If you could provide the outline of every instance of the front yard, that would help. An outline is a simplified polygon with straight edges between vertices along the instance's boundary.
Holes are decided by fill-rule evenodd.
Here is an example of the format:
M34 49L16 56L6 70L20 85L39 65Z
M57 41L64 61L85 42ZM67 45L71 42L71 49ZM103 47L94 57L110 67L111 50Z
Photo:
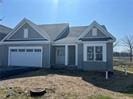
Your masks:
M105 77L103 73L93 72L87 72L72 70L49 70L44 70L44 69L28 73L21 75L10 77L9 79L0 81L0 95L1 99L49 99L132 99L133 97L133 73L132 68L128 70L131 72L126 76L125 76L123 71L122 71L121 67L115 67L114 75L108 80L105 80ZM45 88L47 93L41 97L31 97L29 94L29 90L32 88Z

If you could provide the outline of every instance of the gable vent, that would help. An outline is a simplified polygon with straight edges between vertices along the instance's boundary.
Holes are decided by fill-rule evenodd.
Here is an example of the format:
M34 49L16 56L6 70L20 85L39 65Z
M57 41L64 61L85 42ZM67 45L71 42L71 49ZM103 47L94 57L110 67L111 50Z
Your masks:
M28 38L28 28L25 28L24 31L24 38Z
M92 36L97 36L97 28L93 28L92 31Z

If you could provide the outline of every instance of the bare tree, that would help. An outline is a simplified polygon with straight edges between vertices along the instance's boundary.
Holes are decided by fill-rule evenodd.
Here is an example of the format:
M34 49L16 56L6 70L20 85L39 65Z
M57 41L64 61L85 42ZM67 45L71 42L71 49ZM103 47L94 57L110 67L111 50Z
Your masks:
M119 45L119 41L115 41L113 44L113 48L117 47Z
M132 62L133 58L132 60L133 50L133 35L127 35L127 37L126 35L122 41L123 44L126 48L127 46L128 52L129 50L130 62Z

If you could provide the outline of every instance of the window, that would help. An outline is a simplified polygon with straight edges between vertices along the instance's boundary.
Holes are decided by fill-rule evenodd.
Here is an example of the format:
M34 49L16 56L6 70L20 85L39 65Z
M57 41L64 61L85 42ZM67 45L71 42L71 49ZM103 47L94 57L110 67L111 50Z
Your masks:
M12 49L9 51L13 52L17 52L17 49Z
M19 49L19 52L25 52L25 49Z
M94 47L93 46L89 46L88 48L87 46L87 60L94 60Z
M28 38L28 29L26 27L24 30L24 38Z
M36 49L33 51L37 52L41 52L41 49Z
M92 36L97 36L97 28L93 28L92 31Z
M103 59L103 47L101 46L88 46L87 49L87 61L102 61Z
M102 55L103 49L102 51L102 46L97 46L95 47L96 59L98 61L102 61L103 59Z
M29 52L33 52L33 49L28 49L25 51Z

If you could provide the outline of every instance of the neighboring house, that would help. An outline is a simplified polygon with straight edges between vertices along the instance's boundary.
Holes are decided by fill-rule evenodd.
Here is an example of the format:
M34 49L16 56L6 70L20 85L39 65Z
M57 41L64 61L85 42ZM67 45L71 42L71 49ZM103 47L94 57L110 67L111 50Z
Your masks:
M12 29L8 27L1 25L0 26L0 40L2 40L8 33L12 31Z
M55 67L75 67L82 70L90 70L103 71L107 70L112 71L113 69L112 59L113 51L113 46L112 46L115 39L107 30L105 26L99 24L95 21L93 21L90 25L86 26L70 27L69 24L64 23L62 24L51 24L37 25L29 20L24 18L1 42L1 49L0 54L1 64L4 66L21 66L42 67L46 68Z

